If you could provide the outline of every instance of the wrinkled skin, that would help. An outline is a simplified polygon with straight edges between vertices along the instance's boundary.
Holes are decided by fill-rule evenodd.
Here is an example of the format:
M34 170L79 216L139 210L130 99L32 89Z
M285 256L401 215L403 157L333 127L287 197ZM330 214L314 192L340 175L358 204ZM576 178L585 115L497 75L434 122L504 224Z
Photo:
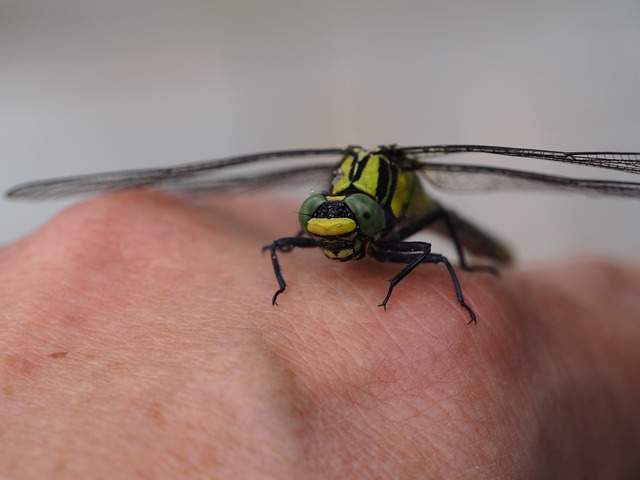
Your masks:
M277 287L268 256L260 254L262 244L296 231L296 204L242 196L199 204L162 194L136 191L111 195L74 206L25 239L0 251L0 475L4 478L306 478L640 478L640 262L615 263L601 259L505 271L499 278L481 273L458 272L465 296L478 315L478 325L467 325L468 318L455 299L446 269L435 264L418 268L396 289L386 312L377 306L398 266L366 260L343 264L326 260L317 249L281 255L288 288L274 308L269 299Z

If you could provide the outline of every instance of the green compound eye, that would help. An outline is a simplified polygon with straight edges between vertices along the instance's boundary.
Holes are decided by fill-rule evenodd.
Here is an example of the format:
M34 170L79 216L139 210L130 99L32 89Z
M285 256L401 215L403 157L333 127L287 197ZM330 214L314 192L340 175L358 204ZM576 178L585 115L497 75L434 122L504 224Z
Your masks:
M326 200L325 196L321 194L314 194L306 199L301 206L299 212L299 223L302 230L306 233L308 233L307 224L309 220L315 212L319 206L325 202Z
M356 193L346 197L344 201L355 216L361 232L365 235L372 237L379 233L383 228L385 219L383 210L377 202L366 194Z

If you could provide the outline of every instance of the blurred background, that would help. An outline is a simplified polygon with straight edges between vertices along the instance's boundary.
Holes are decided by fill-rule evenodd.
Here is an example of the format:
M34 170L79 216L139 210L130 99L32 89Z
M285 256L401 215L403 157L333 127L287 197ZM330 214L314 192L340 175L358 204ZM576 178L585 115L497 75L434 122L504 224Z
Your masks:
M107 170L160 166L274 149L322 147L340 147L348 145L474 143L551 149L640 151L640 4L637 0L437 1L242 1L65 1L0 0L0 190L29 180ZM639 200L591 198L573 194L504 193L452 195L433 192L435 196L507 240L523 261L530 262L593 253L620 256L638 252L640 233ZM70 201L38 202L11 201L0 199L0 241L6 244L37 228ZM589 177L640 180L591 168L571 169L546 162L463 156L451 161L477 162Z

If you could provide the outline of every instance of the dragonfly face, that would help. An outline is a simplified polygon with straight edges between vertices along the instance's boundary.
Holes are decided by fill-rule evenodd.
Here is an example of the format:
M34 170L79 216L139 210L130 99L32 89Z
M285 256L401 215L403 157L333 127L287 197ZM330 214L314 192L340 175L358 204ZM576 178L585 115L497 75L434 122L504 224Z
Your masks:
M365 255L368 242L378 237L385 226L385 217L383 209L376 201L367 195L360 193L355 193L350 195L340 196L333 196L318 194L310 196L301 206L299 216L299 223L304 233L310 235L328 258L344 261L361 258Z

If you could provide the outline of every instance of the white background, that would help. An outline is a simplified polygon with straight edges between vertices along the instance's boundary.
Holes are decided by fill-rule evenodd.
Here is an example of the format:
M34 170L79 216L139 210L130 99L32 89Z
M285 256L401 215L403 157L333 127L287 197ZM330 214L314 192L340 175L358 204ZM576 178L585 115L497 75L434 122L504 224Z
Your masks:
M347 145L473 143L571 150L640 150L640 1L510 1L240 1L0 1L0 190L28 180L114 169L160 166L272 149L343 146ZM638 200L596 199L573 195L505 193L457 196L434 194L513 243L519 257L528 262L592 253L622 256L639 251ZM7 243L36 228L69 202L28 203L1 199L0 204L0 242ZM640 180L593 169L567 170L546 162L512 159L505 163L483 156L478 161L605 178Z

